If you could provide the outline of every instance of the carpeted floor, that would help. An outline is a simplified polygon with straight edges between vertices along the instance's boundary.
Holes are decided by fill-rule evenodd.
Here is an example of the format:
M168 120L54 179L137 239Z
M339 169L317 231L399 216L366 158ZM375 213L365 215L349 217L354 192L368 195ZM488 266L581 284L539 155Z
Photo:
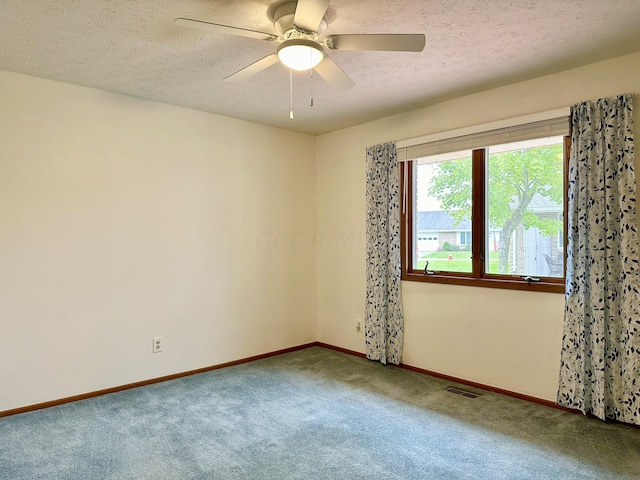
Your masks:
M514 479L640 479L640 429L613 424L487 392L474 400L444 391L451 383L421 374L379 364L318 347L237 366L61 406L0 419L0 479L14 480L169 479Z

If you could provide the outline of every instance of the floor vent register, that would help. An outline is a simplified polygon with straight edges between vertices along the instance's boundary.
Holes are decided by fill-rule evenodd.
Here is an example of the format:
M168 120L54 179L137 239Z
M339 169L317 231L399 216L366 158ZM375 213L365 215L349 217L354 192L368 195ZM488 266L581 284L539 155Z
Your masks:
M469 398L475 399L476 398L482 395L480 394L475 393L468 391L467 391L454 387L446 387L445 391L459 395Z

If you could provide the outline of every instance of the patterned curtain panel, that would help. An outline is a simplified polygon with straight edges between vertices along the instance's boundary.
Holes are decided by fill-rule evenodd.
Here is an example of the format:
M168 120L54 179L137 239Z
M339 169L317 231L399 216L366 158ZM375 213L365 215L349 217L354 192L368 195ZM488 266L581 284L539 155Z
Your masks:
M603 420L610 419L640 425L640 308L636 199L636 185L633 162L634 150L631 94L574 105L571 115L572 143L569 168L568 233L565 308L565 317L558 396L558 404L592 414Z
M366 234L367 242L365 331L367 359L378 360L383 363L399 364L401 360L403 337L403 316L400 291L401 263L400 256L400 217L399 172L395 143L387 143L368 148L366 152Z

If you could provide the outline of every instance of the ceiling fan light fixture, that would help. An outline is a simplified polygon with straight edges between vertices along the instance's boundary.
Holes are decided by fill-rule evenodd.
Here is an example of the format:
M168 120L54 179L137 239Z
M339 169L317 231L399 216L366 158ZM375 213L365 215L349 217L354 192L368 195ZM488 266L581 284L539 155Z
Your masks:
M324 58L324 53L318 43L311 40L300 38L295 38L283 41L277 49L277 55L281 62L288 68L299 71L303 71L311 69L318 65Z

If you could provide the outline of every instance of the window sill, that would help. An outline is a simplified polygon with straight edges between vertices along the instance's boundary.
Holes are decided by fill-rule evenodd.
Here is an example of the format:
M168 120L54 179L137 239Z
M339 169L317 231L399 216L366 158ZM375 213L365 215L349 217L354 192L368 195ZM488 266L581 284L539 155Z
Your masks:
M454 275L440 274L426 275L420 272L403 272L401 280L406 281L414 281L419 282L469 286L489 288L507 289L553 293L565 293L565 287L564 283L542 280L538 282L528 282L518 279L496 278L473 278Z

